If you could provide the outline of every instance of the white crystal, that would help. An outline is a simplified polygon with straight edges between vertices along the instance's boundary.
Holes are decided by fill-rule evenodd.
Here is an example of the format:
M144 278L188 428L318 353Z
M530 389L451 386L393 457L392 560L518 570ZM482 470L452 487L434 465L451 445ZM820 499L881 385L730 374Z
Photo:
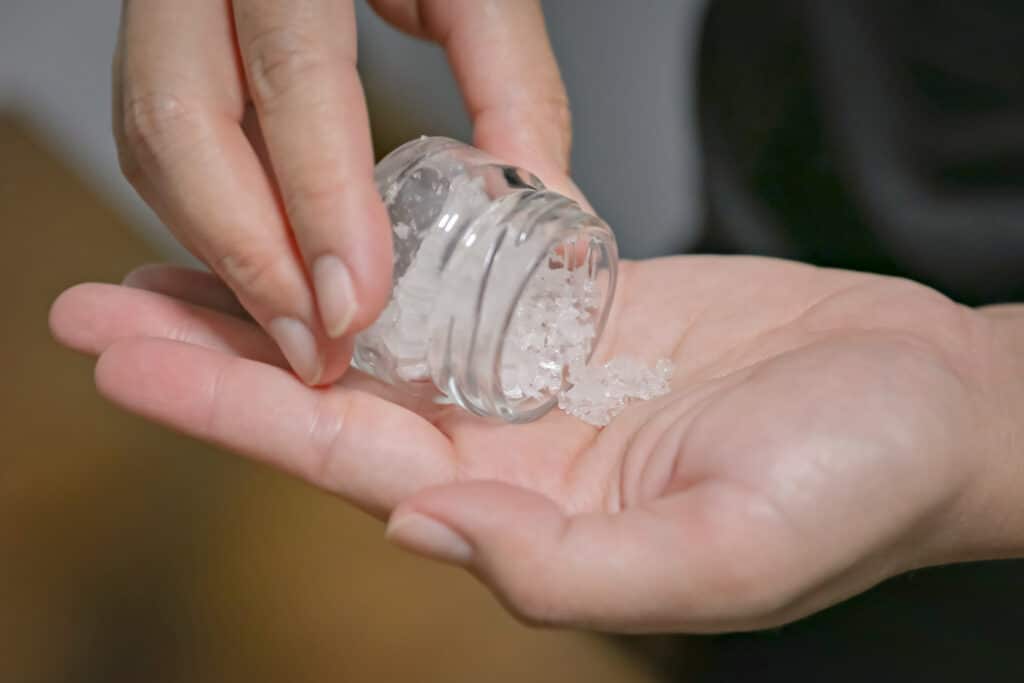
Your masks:
M586 363L596 336L596 324L604 292L585 267L570 269L563 253L555 249L529 280L513 313L504 342L499 382L507 401L544 401L556 397L560 409L593 425L605 426L633 401L646 400L668 393L673 364L667 359L658 360L652 369L636 358L620 356L599 367L588 367ZM390 303L372 327L364 333L393 357L396 376L409 382L430 381L431 375L428 359L431 317L444 311L441 307L458 305L453 301L439 300L437 294L441 287L441 265L448 237L440 230L427 232L402 276L396 282ZM403 241L412 234L412 226L399 222L394 225L395 238ZM453 227L457 216L448 216L440 222ZM466 185L481 191L479 177Z
M410 235L412 230L410 226L405 223L399 222L394 225L393 230L396 237L400 239L406 239Z
M400 188L400 184L396 182L389 185L383 196L383 202L386 207L391 207L393 204L396 198Z
M502 374L502 388L507 398L547 399L556 396L565 383L566 370L571 362L584 360L588 355L596 332L594 321L597 304L577 293L595 288L583 269L571 270L565 267L563 257L555 250L527 284L512 318L505 344L503 356L504 364L515 369Z
M571 386L559 395L559 407L564 411L596 426L605 426L632 402L638 400L649 400L668 393L670 389L669 384L673 369L671 361L663 358L656 362L654 369L650 369L640 360L627 356L619 356L600 366L585 366L578 364L570 366L569 379Z

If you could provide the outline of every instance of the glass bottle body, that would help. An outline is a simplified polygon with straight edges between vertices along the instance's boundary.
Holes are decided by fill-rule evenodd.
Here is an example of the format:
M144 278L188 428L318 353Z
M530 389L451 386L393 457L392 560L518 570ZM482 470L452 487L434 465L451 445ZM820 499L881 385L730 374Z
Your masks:
M394 267L392 299L375 324L357 336L352 364L361 370L417 394L435 394L476 414L518 423L537 419L555 405L566 376L565 359L571 356L584 363L602 332L614 291L617 267L617 247L609 227L568 198L550 191L532 174L501 162L472 147L447 138L420 138L396 149L379 163L374 176L392 222Z

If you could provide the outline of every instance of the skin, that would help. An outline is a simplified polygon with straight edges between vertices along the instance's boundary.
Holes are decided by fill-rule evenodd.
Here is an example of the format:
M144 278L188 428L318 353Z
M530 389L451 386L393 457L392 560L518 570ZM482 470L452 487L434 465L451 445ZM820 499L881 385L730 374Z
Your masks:
M412 399L347 367L352 333L370 324L386 301L390 283L390 230L373 182L368 119L355 66L355 25L351 0L126 0L114 69L114 128L124 172L172 231L214 274L156 265L133 272L122 286L84 283L64 293L50 311L53 334L69 347L98 356L96 379L100 392L125 409L283 469L386 519L390 539L415 552L467 568L524 621L622 631L712 631L762 628L798 618L911 568L947 562L1024 555L1024 433L1024 306L969 310L914 282L763 259L686 256L622 265L619 293L598 356L672 357L677 368L669 396L633 406L602 431L555 411L536 423L511 427ZM538 174L549 185L584 202L568 175L570 132L567 100L535 0L375 0L376 12L402 30L443 44L473 120L475 145Z
M334 382L347 368L351 334L371 324L385 304L391 285L391 248L388 218L372 180L374 159L363 92L356 69L356 31L353 0L125 0L114 66L113 129L123 172L178 239L226 283L251 315L273 337L298 375L311 384ZM508 162L530 169L562 192L579 196L567 175L570 140L568 103L536 0L376 0L370 3L384 19L406 32L443 45L474 125L474 144Z
M705 632L762 628L796 619L912 568L967 559L1019 556L1024 550L1024 516L1018 493L1024 477L1024 307L972 311L910 281L758 258L684 256L622 265L621 286L598 354L672 358L677 367L669 396L630 407L606 429L597 430L556 410L533 424L512 426L478 419L449 406L416 403L354 370L330 388L310 388L294 377L271 339L241 311L226 289L211 275L158 265L130 275L125 286L82 284L62 294L51 311L54 336L71 348L99 356L95 377L101 393L128 410L290 472L389 521L391 539L416 552L465 567L491 588L511 611L529 623L582 626L606 630Z

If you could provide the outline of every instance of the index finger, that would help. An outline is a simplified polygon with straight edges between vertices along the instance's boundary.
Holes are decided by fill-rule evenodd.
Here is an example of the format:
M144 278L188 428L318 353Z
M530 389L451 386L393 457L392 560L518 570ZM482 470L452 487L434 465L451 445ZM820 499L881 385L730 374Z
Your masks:
M548 36L540 3L536 0L499 0L488 2L461 0L418 2L414 0L372 0L373 7L390 22L410 33L429 38L443 45L473 122L475 145L498 157L535 173L554 189L580 200L583 196L568 177L572 133L569 101Z
M315 291L319 312L327 336L335 339L371 323L384 304L390 291L391 247L387 216L373 181L374 160L364 95L356 68L356 36L353 0L235 0L233 4L238 43L249 87L289 221Z

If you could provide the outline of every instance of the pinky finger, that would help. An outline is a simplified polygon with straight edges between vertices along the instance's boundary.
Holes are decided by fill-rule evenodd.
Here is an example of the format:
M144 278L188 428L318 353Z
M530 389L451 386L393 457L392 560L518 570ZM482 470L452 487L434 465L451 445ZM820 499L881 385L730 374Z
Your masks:
M259 327L236 317L161 294L134 288L98 283L86 283L77 285L62 293L54 303L50 312L50 327L56 339L69 348L92 355L99 355L121 338L145 337L171 339L274 365L285 367L285 361L277 347Z
M133 270L121 281L124 286L158 293L241 318L248 321L252 319L231 290L214 274L201 270L168 264L147 264Z

